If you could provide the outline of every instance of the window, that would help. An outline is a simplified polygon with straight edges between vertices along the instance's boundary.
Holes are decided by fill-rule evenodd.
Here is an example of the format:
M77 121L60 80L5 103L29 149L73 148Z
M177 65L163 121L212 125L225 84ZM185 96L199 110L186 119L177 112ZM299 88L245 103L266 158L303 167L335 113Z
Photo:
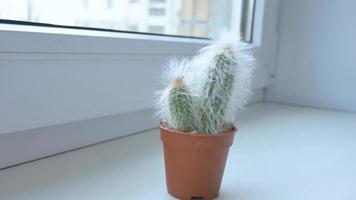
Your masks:
M231 29L231 27L241 27L241 34L245 36L248 41L252 41L252 30L254 11L254 0L226 0L222 1L218 0L129 0L125 1L119 0L103 0L101 1L89 0L0 0L0 19L39 23L63 26L71 26L91 28L109 29L127 31L158 33L172 35L203 37L209 37L214 35L222 29ZM135 24L136 29L130 25ZM149 27L153 24L158 26Z
M162 26L149 26L148 28L148 32L157 33L162 34L160 33L164 33L164 27Z
M167 1L165 0L150 0L151 3L165 3Z
M87 9L89 6L89 0L83 0L82 3L83 9ZM29 0L28 2L29 10L27 12L28 14L33 12L31 11L32 9L31 3Z
M107 0L107 9L112 9L113 5L113 0Z
M152 16L164 16L166 11L164 8L150 8L149 11L149 15Z
M138 29L137 25L133 24L129 24L131 25L128 25L127 30L130 31L137 32L138 30Z

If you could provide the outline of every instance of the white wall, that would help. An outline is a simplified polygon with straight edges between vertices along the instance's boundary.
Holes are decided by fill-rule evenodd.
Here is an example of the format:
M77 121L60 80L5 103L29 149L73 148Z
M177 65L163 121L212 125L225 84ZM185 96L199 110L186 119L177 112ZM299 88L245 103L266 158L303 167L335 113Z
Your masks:
M280 6L279 42L277 57L277 67L275 84L267 90L266 99L279 102L286 102L305 105L345 110L356 111L356 5L356 1L350 0L283 0Z

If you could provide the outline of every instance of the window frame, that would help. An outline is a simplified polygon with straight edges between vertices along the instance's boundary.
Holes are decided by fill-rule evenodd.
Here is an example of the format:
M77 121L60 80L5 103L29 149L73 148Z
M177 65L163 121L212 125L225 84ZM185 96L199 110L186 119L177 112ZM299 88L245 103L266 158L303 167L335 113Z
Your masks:
M130 52L130 54L143 54L147 53L154 54L188 55L193 55L195 51L205 45L210 44L211 39L207 38L191 36L171 35L156 33L152 33L136 32L85 27L78 27L41 23L7 20L0 19L0 34L2 35L0 41L3 45L0 46L0 52L29 52L58 53L75 53L126 53L118 50L114 46L119 46L123 43L125 44L130 41L135 43L134 45L128 44L130 48L125 50ZM255 27L255 25L261 26L261 23L251 22L251 35L246 42L250 43L256 49L260 44L260 39L252 40L252 35L257 38L261 38L261 27ZM262 20L262 13L260 13L260 19L256 18L255 3L256 0L242 0L243 4L249 1L253 1L253 15L246 18L253 21ZM71 45L76 44L82 40L89 40L96 44L91 46L86 46L80 47ZM232 22L236 26L232 25L232 31L238 33L243 28L247 28L241 23ZM239 19L245 19L246 12L242 12L242 16L231 16ZM17 34L18 38L10 44L12 34ZM54 44L57 40L65 41L59 47ZM99 44L102 39L111 41L105 44ZM143 48L149 44L153 44L152 48ZM185 48L177 48L177 45L183 47ZM260 0L263 5L265 0ZM51 49L45 48L51 45ZM45 37L44 41L41 37ZM144 49L150 49L147 51ZM28 39L28 41L23 40Z
M3 23L0 22L0 41L2 45L0 47L0 53L14 53L18 52L23 53L103 53L144 54L162 54L169 55L173 54L182 55L190 54L198 47L209 44L211 41L205 38L196 38L181 36L171 36L159 34L152 34L134 33L123 31L104 31L92 29L70 28L38 26ZM124 49L119 47L128 44L127 48ZM64 43L58 43L58 40L62 41ZM85 44L89 41L91 45ZM151 48L146 48L149 44ZM80 46L77 45L82 42Z

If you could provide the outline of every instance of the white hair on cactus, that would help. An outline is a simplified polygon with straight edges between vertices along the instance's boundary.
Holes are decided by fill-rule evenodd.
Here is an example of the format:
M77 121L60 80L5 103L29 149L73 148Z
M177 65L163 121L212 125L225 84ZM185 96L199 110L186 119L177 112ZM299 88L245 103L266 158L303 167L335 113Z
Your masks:
M254 70L254 59L250 51L250 45L247 44L240 41L240 37L228 32L222 32L219 39L210 45L201 49L192 61L192 68L197 74L194 80L195 83L192 88L203 98L210 98L208 97L204 97L202 85L207 81L207 75L209 68L214 67L214 58L221 53L227 51L231 53L226 54L230 60L234 63L230 66L232 71L236 73L233 87L231 97L229 101L227 110L226 110L224 119L228 122L233 122L237 110L243 109L252 93L251 90L252 75ZM216 115L212 112L212 108L207 108L212 118ZM211 129L216 129L216 127L211 127Z
M187 59L182 59L173 58L169 62L165 67L162 74L162 82L166 87L162 90L156 91L154 96L155 112L155 116L159 118L165 125L171 128L176 128L174 123L172 117L169 104L169 96L175 81L178 79L182 79L187 84L192 78L191 68Z
M255 61L254 57L252 53L251 45L241 41L241 37L230 34L229 32L223 32L220 37L219 41L216 43L217 49L226 48L230 48L232 53L232 58L237 64L235 80L234 87L232 95L226 115L226 120L233 121L237 111L243 109L248 102L249 99L252 94L252 87L253 73L255 69Z
M169 122L173 121L172 120L170 111L169 106L169 95L171 88L171 86L168 86L162 90L156 91L154 96L155 112L155 116L159 118L161 121L161 123L164 123L167 127L172 128L174 128Z
M162 75L162 81L164 85L170 84L178 77L184 77L189 74L190 68L189 64L189 60L185 58L180 59L176 58L173 58L169 60L168 64L164 67Z

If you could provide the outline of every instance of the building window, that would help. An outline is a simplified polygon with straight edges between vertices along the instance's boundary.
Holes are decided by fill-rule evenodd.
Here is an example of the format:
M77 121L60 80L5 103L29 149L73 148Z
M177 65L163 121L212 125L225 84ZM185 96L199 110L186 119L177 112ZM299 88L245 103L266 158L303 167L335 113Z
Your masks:
M164 16L166 12L167 11L163 8L150 8L149 11L149 15L152 16Z
M161 34L164 33L164 26L156 26L150 25L148 28L148 32Z
M112 9L113 7L113 0L106 0L106 6L108 10Z
M150 0L151 3L165 3L167 1L165 0Z
M128 25L127 29L128 31L137 32L138 30L138 26L134 24L129 24L131 25Z
M84 9L90 8L89 7L89 0L82 0L82 4ZM32 4L34 2L31 2L28 0L28 4Z

